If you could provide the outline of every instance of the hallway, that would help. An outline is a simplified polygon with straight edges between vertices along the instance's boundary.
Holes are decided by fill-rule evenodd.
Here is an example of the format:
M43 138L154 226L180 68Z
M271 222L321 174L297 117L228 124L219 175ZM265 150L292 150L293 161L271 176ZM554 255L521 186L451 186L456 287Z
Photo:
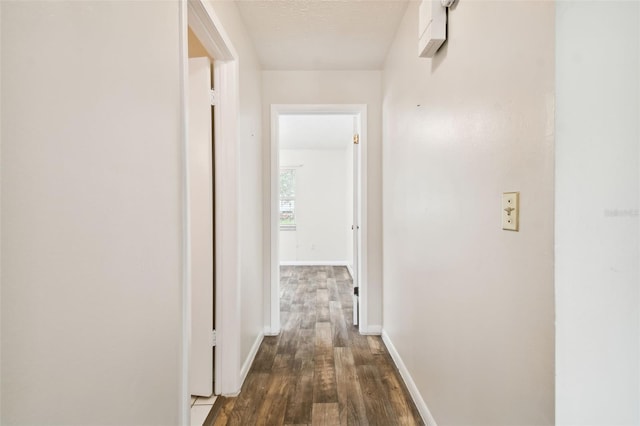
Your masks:
M418 425L423 423L380 337L359 335L357 327L351 325L352 311L352 288L351 279L345 267L317 266L281 266L281 311L283 328L279 336L265 337L240 394L235 398L224 398L214 425L277 425L292 424L337 425Z
M212 406L206 425L219 424L416 424L459 426L640 425L640 0L583 1L433 0L26 1L4 0L0 10L0 425L202 425L202 415ZM357 109L365 119L349 140L359 142L360 223L346 222L361 227L356 280L362 305L353 309L347 274L341 267L284 268L281 282L279 263L349 265L349 253L327 252L319 239L303 241L304 211L298 210L295 257L280 258L277 175L281 166L295 166L300 189L312 163L277 156L280 113ZM202 364L213 371L214 393L236 398L191 400L191 354L210 354L215 344L215 360ZM192 94L188 66L190 30L213 61L213 85ZM194 98L203 98L203 117L214 106L213 143L196 152L189 126ZM195 322L190 301L212 301L193 292L197 269L214 275L214 314ZM192 236L198 234L191 204L213 196L214 210L197 218L214 230L197 251ZM431 57L419 56L436 15L447 39ZM313 191L316 209L345 218L335 200ZM195 181L191 165L212 163L215 172ZM346 170L325 164L316 166L331 180ZM202 324L202 352L195 350L191 328ZM506 194L518 193L517 212L502 204ZM518 231L501 226L512 212L518 221ZM302 203L288 192L287 215ZM213 187L198 197L193 184ZM359 328L350 325L354 310L359 310ZM349 197L339 189L341 205Z

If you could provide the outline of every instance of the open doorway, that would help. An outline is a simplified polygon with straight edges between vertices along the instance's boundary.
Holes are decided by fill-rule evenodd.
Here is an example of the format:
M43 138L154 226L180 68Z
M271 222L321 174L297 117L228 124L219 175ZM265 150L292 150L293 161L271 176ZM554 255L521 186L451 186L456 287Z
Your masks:
M355 116L348 115L306 114L286 114L280 116L279 131L280 193L280 241L279 258L281 266L304 265L346 266L353 276L353 242L351 228L353 224L353 151L352 142Z
M280 331L280 267L311 266L342 266L353 281L353 322L362 329L364 308L366 304L366 281L362 273L366 268L366 244L366 210L362 208L366 199L366 172L364 168L366 152L366 105L272 105L271 186L271 299L270 306L272 335Z
M190 28L188 32L189 81L189 168L191 267L191 339L190 362L190 387L192 396L207 397L213 395L213 363L215 348L211 346L211 333L215 328L215 308L214 213L214 141L213 137L214 111L210 94L213 90L213 59Z
M191 398L191 417L197 424L202 424L211 410L215 400L214 389L214 371L215 349L213 338L215 334L215 245L214 228L215 224L214 209L215 205L214 148L214 126L215 106L213 101L214 85L213 71L214 59L191 29L188 28L188 156L189 225L190 277L189 281L191 298L189 365L189 391Z
M241 382L239 360L239 337L240 319L236 307L238 303L238 226L236 206L238 195L237 162L238 83L239 75L237 55L210 4L202 0L191 0L181 3L181 55L183 59L182 77L182 101L184 148L183 154L184 180L184 198L183 211L185 235L184 244L184 281L182 299L183 325L182 329L181 376L181 424L201 424L198 419L191 418L192 366L193 337L192 322L196 321L191 300L198 298L207 303L209 312L203 316L201 340L204 354L211 354L214 345L216 357L206 359L202 365L213 373L204 375L203 383L208 387L214 382L213 391L215 395L237 394ZM193 55L199 56L205 66L198 75L204 82L197 91L201 107L197 108L202 119L208 118L210 125L201 127L208 135L198 146L202 149L199 154L193 145L189 122L194 115L190 101L193 96L189 82L195 78L190 75L189 36L198 40L200 45L197 49L191 49ZM192 284L198 273L206 277L210 290L202 297L192 295ZM209 227L202 239L195 229L195 209L201 211L197 220ZM199 253L194 253L195 237L205 249ZM195 178L199 187L197 197L193 187ZM215 283L215 301L211 286ZM209 394L209 389L196 393ZM203 214L201 209L203 205L208 211ZM212 330L214 319L216 330Z

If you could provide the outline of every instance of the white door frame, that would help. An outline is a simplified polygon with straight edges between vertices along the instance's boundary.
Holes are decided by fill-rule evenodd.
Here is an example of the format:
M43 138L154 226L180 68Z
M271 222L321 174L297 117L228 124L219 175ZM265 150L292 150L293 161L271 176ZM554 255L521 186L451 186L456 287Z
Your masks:
M183 147L182 151L183 179L183 259L184 267L182 288L181 397L181 423L190 425L189 368L190 294L189 286L190 274L189 229L188 154L188 38L187 27L191 28L214 61L214 87L217 93L217 103L214 109L215 195L215 273L216 289L215 316L217 339L214 373L215 385L214 394L235 395L240 391L241 384L240 369L240 292L239 279L240 273L237 211L238 207L238 182L237 147L239 75L238 56L219 20L209 4L203 0L180 0L180 53L182 61L181 76L181 103Z
M368 303L367 280L367 154L367 104L271 104L270 180L270 246L265 247L270 254L270 278L267 304L270 313L268 317L270 323L266 330L265 334L276 335L280 333L280 288L279 259L279 134L278 124L280 115L289 114L345 114L359 116L361 129L360 134L360 223L361 228L359 244L360 261L358 264L360 281L359 288L360 307L359 312L359 329L361 333L366 333L368 329L367 307Z
M189 133L189 193L190 227L189 231L190 251L191 336L190 345L190 394L209 397L213 394L213 350L211 346L211 335L213 328L214 273L213 262L214 251L213 212L213 175L212 154L213 129L210 90L213 86L212 75L212 60L208 57L189 58Z

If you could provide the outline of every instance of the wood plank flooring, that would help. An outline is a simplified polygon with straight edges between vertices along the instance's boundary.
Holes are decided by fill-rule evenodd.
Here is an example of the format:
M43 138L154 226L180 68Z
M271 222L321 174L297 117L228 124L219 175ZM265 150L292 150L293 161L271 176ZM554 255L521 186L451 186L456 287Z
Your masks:
M234 398L220 398L214 419L207 419L206 425L382 425L424 425L391 358L379 336L362 336L352 324L352 282L346 267L314 266L290 266L281 268L281 313L282 329L279 336L265 337L239 395Z

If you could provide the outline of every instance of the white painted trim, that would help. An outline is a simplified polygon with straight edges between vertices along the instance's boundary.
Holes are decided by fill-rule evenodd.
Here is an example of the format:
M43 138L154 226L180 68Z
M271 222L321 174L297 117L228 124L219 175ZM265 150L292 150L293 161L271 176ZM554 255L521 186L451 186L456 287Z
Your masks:
M367 104L272 104L270 111L271 134L270 147L270 162L268 170L270 174L269 189L265 196L268 205L270 238L265 243L265 249L269 251L269 303L265 307L270 313L267 319L271 330L279 330L280 326L279 297L279 261L278 257L279 249L279 225L278 184L279 174L278 119L280 114L343 114L358 115L360 119L360 197L361 209L359 254L360 252L359 273L360 280L359 289L360 310L359 327L360 332L369 330L368 317L367 266L367 243L368 239L367 212L367 148L368 144L367 133Z
M272 329L269 325L265 325L264 330L264 335L267 336L276 336L280 334L281 329L279 326Z
M280 290L279 286L280 282L279 263L279 184L279 146L278 141L279 127L277 118L279 113L278 109L275 105L271 105L271 128L270 151L270 168L269 215L270 245L269 249L270 257L270 268L269 294L270 298L269 303L269 326L273 333L280 331Z
M238 56L219 19L210 5L204 0L181 0L181 6L189 20L181 27L183 42L181 56L183 60L186 74L187 53L186 49L187 25L192 29L210 55L214 57L214 86L219 95L214 113L215 181L215 210L216 314L217 343L214 369L215 385L214 394L230 395L239 392L242 384L241 367L240 333L241 317L239 224L237 219L238 203L238 127L239 79ZM187 233L184 249L187 265L186 278L190 273L188 263L190 255L186 249L189 245ZM189 175L186 163L186 150L188 139L185 132L184 137L185 175ZM183 314L190 316L188 300L183 300ZM186 413L181 413L181 420L190 415L190 404L187 402ZM182 344L188 353L188 332L183 338ZM185 220L188 216L188 195L185 199ZM186 103L182 106L186 125ZM183 89L186 93L186 77L183 76ZM188 292L188 280L182 284L187 287L183 292ZM188 365L184 373L188 377ZM188 393L188 387L183 393Z
M382 326L380 325L370 325L365 329L364 330L361 326L359 330L361 335L373 335L380 336L382 333Z
M275 336L279 335L280 331L280 330L275 331L275 332L270 329L269 327L265 327L264 330L264 336Z
M230 40L217 16L209 4L200 0L187 0L188 8L188 25L196 36L200 41L209 55L216 60L227 61L232 61L236 59L237 55Z
M412 377L386 331L382 329L382 339L399 371L401 376L405 383L423 420L427 426L438 426L430 411L427 405L419 391Z
M237 61L229 62L215 61L214 66L214 84L220 92L218 104L214 110L215 130L215 183L216 285L216 328L218 335L218 343L215 361L216 381L216 394L231 394L241 389L240 370L240 334L241 316L239 223L237 213L239 209L238 186L238 171L237 136L239 74Z
M347 263L345 266L346 266L349 273L352 278L354 277L354 272L352 267L350 263L348 261Z
M264 337L264 333L260 333L256 338L245 361L242 366L240 374L241 383L243 383L251 367L259 349ZM236 393L232 394L224 394L224 396L236 396L240 393L240 388Z
M359 167L360 173L360 196L361 200L360 213L360 223L361 229L359 247L360 258L358 264L358 271L357 275L360 279L359 292L359 330L363 331L369 330L368 309L368 199L367 195L368 191L367 176L368 178L368 139L367 106L362 104L360 114L360 163Z
M281 261L280 264L282 266L343 266L348 267L349 262L345 260L343 261Z
M2 375L2 315L0 315L0 377L4 377ZM184 102L183 96L186 92L186 88L184 84L181 85L180 103ZM183 358L180 360L181 371L183 374L184 379L184 371L185 365L184 360L184 354L180 354ZM0 391L0 419L2 419L2 391ZM2 213L2 193L0 192L0 211ZM182 389L189 389L186 387L190 383L185 384L181 382ZM3 147L2 140L2 132L0 132L0 147ZM0 307L2 305L2 291L0 290ZM0 70L2 70L2 55L0 55ZM0 117L2 117L2 102L0 102ZM182 411L184 401L182 399L179 406ZM2 46L2 33L0 30L0 46ZM2 93L2 80L0 77L0 93ZM184 335L184 314L182 318L183 327L182 331ZM180 16L180 24L184 21L182 13ZM183 73L180 76L181 83L184 83ZM2 288L2 279L0 273L0 289ZM2 229L0 229L0 241L2 241ZM0 250L0 259L2 259L2 250ZM3 157L1 153L2 149L0 148L0 158ZM0 222L2 224L1 216L3 215L0 213ZM181 124L185 124L184 117ZM0 15L2 11L2 7L0 7ZM0 22L2 22L2 16L0 16ZM1 119L0 120L0 128L2 126ZM183 50L182 43L181 45L180 45ZM182 69L181 73L185 71ZM184 274L184 268L183 270L183 276ZM183 277L183 283L184 281L184 275ZM181 389L181 395L183 393ZM184 284L183 287L183 292L184 290Z
M188 149L188 101L187 97L188 89L188 66L187 7L185 2L181 2L179 10L179 55L181 61L180 68L180 106L181 128L181 154L182 224L182 272L181 295L182 312L181 319L180 380L179 389L179 419L181 425L190 425L190 393L189 370L190 350L189 343L191 327L190 263L190 251L189 230L190 226L189 211Z

